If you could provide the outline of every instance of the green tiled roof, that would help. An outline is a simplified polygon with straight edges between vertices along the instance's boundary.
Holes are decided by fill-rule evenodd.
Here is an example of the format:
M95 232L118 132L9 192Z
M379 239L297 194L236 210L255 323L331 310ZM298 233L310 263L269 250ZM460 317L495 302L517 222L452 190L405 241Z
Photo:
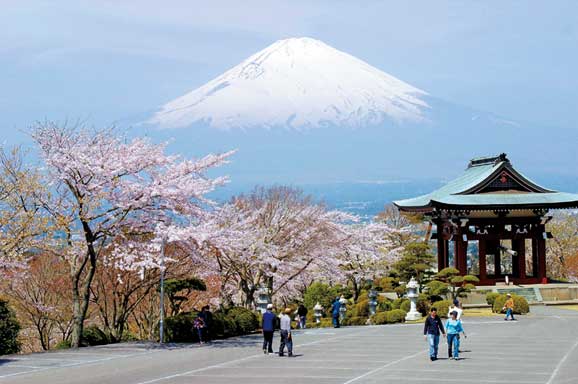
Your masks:
M574 194L552 191L538 185L514 169L504 154L497 157L472 159L470 165L462 175L436 190L426 195L404 200L394 201L395 206L403 210L422 210L435 207L460 207L472 209L492 209L509 207L514 208L555 208L578 207L578 194ZM529 192L514 191L486 193L476 193L475 189L481 187L495 178L504 170L528 187Z

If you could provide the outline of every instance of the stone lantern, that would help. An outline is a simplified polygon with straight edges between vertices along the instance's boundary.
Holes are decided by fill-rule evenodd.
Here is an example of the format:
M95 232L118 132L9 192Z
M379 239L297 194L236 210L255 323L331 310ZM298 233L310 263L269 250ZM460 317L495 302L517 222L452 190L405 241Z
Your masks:
M345 315L347 308L346 309L347 300L342 294L339 300L340 306L339 313L340 317L340 321L343 321L345 317Z
M408 291L407 297L409 298L410 302L410 311L406 315L405 320L417 320L422 317L421 313L417 311L416 303L417 303L419 285L416 280L412 277L406 287Z
M313 309L314 311L314 316L317 324L318 323L319 325L320 321L320 320L323 314L323 307L317 302Z
M377 301L377 292L376 290L372 288L368 293L369 303L369 311L371 316L375 315L378 302Z

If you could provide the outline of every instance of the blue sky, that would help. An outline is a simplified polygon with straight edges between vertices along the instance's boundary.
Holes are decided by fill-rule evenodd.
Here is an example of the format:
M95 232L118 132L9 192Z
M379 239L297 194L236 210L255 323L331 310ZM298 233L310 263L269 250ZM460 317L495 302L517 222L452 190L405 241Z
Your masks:
M440 98L492 112L517 120L574 129L574 115L578 107L578 17L578 3L574 1L463 1L241 1L12 1L0 0L0 126L4 142L11 144L22 141L20 130L41 119L57 120L82 118L97 125L142 114L173 98L197 87L278 39L296 36L308 36L320 39Z

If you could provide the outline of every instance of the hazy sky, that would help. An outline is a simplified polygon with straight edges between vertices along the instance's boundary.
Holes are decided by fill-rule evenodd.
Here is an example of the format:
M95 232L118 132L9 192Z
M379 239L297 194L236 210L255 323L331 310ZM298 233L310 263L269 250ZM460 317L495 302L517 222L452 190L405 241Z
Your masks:
M578 106L578 2L572 1L332 1L146 1L20 1L0 0L0 128L6 143L20 141L19 130L40 119L84 118L96 124L106 123L144 113L202 84L278 39L297 36L308 36L320 39L440 98L500 114L518 120L574 128L574 119Z

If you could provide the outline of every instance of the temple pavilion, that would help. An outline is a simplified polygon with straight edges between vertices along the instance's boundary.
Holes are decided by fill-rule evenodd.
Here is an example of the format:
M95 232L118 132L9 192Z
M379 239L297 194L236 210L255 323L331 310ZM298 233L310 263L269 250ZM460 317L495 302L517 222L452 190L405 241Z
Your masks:
M547 222L553 217L547 215L553 209L578 208L578 194L559 192L545 188L533 182L513 167L506 154L497 156L472 159L465 171L461 176L429 194L414 198L393 202L401 212L422 213L437 229L431 238L437 240L438 271L453 264L462 275L469 274L478 275L481 285L490 285L507 280L516 284L547 283L546 264L546 241L553 236L546 229Z

